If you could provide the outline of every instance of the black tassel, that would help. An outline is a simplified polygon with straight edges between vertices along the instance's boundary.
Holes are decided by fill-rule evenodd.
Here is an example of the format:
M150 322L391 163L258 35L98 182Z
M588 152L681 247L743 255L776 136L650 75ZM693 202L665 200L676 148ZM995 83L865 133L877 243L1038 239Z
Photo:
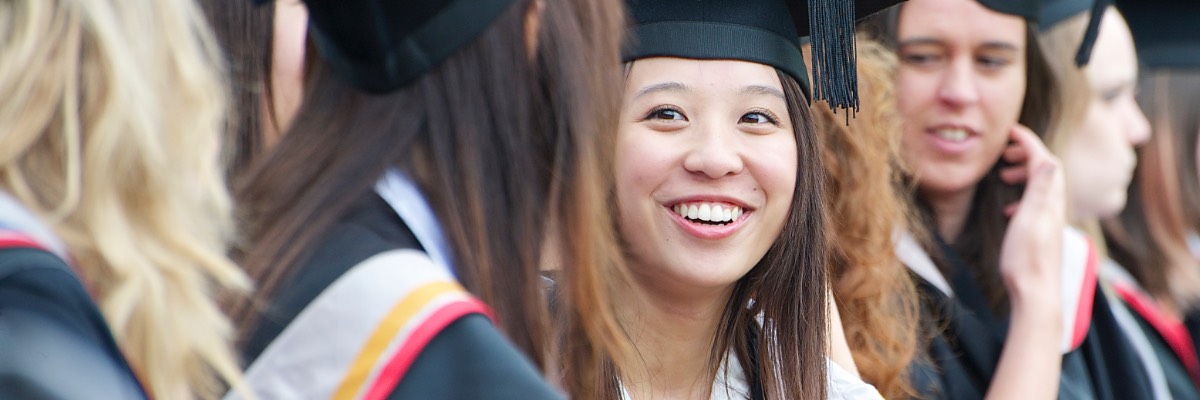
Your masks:
M810 32L812 40L812 56L813 100L826 100L834 111L840 108L858 112L859 100L857 90L857 78L854 19L854 0L809 0L809 10Z
M1077 66L1082 67L1087 65L1090 59L1091 53L1098 35L1098 29L1104 13L1110 3L1110 0L1096 0L1093 4L1087 28L1083 39L1078 50L1075 60Z

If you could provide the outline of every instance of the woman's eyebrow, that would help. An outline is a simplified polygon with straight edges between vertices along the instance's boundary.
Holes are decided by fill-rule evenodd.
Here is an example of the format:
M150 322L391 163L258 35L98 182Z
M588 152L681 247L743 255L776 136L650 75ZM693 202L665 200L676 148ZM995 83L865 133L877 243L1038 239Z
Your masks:
M635 99L653 93L669 91L679 91L683 92L690 91L690 87L678 82L664 82L655 84L645 87L638 91L634 98Z
M765 95L774 96L786 100L784 93L780 90L772 87L759 85L751 85L742 88L739 92L742 95Z

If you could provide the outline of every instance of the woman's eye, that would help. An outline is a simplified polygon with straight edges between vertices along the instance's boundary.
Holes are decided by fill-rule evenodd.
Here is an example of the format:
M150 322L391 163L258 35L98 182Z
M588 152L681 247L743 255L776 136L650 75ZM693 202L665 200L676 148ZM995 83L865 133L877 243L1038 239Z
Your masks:
M907 64L914 65L929 65L939 61L940 57L934 54L916 53L910 53L902 55L902 61Z
M762 112L751 112L746 114L745 114L740 118L739 123L754 124L778 124L778 120L772 116Z
M1101 92L1101 99L1106 103L1113 103L1117 100L1122 96L1123 92L1120 88L1112 89Z
M977 57L977 63L985 68L994 69L1006 66L1009 64L1009 60L1004 58L996 57Z
M684 121L688 119L678 110L667 108L660 108L652 111L648 114L645 119L650 120L667 120Z

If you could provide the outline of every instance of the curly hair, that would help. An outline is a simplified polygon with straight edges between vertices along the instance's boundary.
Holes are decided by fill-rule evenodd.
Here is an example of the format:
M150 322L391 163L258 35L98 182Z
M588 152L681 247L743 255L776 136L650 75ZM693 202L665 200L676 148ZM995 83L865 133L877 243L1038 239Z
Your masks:
M216 48L197 8L188 0L21 0L0 2L0 90L7 98L0 105L0 188L9 192L50 226L66 244L75 268L90 290L123 352L156 399L217 398L226 384L237 384L241 372L231 343L232 327L213 298L224 291L248 289L248 280L226 256L226 240L231 232L230 203L223 181L218 157L225 101Z
M918 354L918 332L919 306L915 285L894 252L893 237L897 230L905 228L914 215L902 191L903 177L899 154L900 126L896 112L893 76L897 63L895 54L875 40L865 40L861 34L857 44L858 78L864 111L847 123L844 115L837 115L823 104L813 105L812 110L822 143L822 160L828 179L825 206L829 213L831 283L842 317L846 337L861 375L887 398L910 397L915 393L908 378L908 366Z

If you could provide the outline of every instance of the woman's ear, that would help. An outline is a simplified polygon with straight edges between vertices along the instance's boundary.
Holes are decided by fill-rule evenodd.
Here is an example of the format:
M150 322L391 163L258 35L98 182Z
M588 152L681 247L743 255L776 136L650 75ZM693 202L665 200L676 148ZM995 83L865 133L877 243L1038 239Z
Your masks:
M540 32L540 24L543 13L545 7L544 0L533 0L526 11L525 18L525 40L529 57L531 61L537 55L538 35Z

